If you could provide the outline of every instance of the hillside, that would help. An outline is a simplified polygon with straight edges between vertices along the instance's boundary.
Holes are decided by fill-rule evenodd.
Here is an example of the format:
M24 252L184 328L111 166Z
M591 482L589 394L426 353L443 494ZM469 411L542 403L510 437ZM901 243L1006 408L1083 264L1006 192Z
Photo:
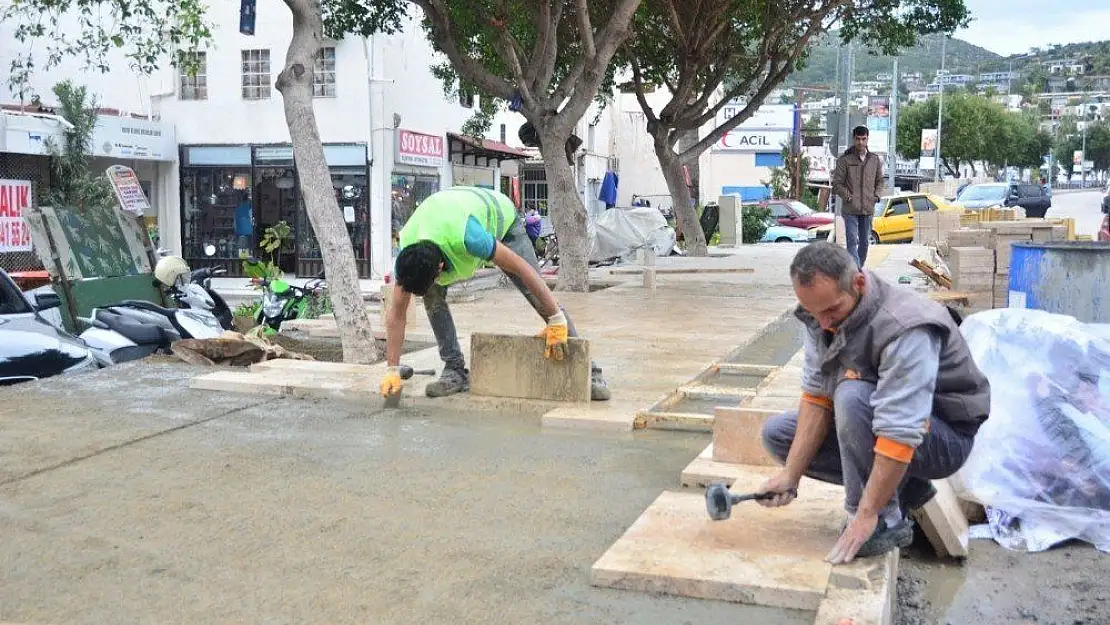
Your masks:
M833 86L837 78L837 67L838 51L843 51L837 33L829 33L811 53L804 68L790 77L786 85ZM948 40L945 51L946 60L945 67L950 73L977 73L983 71L999 71L1007 69L1007 63L1002 56L959 39L953 38ZM899 57L899 69L901 73L921 72L928 82L941 67L941 35L923 36L914 47L906 50ZM854 79L859 80L874 80L876 74L889 73L892 68L893 57L877 55L869 51L856 48L854 55Z

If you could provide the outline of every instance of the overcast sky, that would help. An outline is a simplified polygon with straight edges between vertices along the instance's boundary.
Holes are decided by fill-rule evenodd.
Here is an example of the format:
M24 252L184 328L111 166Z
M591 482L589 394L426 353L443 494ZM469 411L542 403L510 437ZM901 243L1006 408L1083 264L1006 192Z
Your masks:
M1110 39L1110 0L964 0L974 19L966 30L956 31L955 36L1002 55L1025 53L1031 47L1045 47L1054 43L1063 44Z

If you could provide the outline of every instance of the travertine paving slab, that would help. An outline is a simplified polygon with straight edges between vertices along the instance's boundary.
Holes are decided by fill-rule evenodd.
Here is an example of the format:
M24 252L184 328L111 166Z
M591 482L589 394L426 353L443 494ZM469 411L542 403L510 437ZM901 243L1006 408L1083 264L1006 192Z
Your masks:
M708 517L703 491L683 493L664 492L593 566L593 585L737 602L790 609L817 611L829 583L830 566L822 561L836 541L842 514L840 490L809 481L803 482L799 498L787 508L767 509L750 502L735 506L728 521L713 521ZM753 490L775 471L771 468L736 466L733 486L735 493Z
M573 338L568 339L564 360L558 361L544 357L544 339L535 336L475 333L471 335L470 391L473 395L571 402L589 402L591 397L590 345L587 339Z

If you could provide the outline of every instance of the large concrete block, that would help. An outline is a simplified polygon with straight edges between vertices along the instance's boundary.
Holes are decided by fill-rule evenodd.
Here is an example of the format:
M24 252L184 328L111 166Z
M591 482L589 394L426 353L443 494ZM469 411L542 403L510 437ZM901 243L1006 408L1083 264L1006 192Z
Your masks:
M591 376L589 340L572 337L568 342L566 355L563 361L549 360L544 357L544 339L535 336L474 333L471 338L470 393L474 395L554 401L585 402L590 400Z
M752 465L777 466L777 464L764 449L761 442L761 431L766 420L778 414L779 411L748 408L737 408L717 407L715 413L713 427L713 460L717 462Z

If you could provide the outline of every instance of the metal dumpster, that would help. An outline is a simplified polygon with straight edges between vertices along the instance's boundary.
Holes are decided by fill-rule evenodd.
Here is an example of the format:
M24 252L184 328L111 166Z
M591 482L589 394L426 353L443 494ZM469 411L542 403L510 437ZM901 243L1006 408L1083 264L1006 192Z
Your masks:
M1008 303L1010 307L1035 309L1072 316L1083 322L1110 323L1110 244L1093 242L1075 241L1069 242L1028 243L1024 242L1013 243L1009 277Z

